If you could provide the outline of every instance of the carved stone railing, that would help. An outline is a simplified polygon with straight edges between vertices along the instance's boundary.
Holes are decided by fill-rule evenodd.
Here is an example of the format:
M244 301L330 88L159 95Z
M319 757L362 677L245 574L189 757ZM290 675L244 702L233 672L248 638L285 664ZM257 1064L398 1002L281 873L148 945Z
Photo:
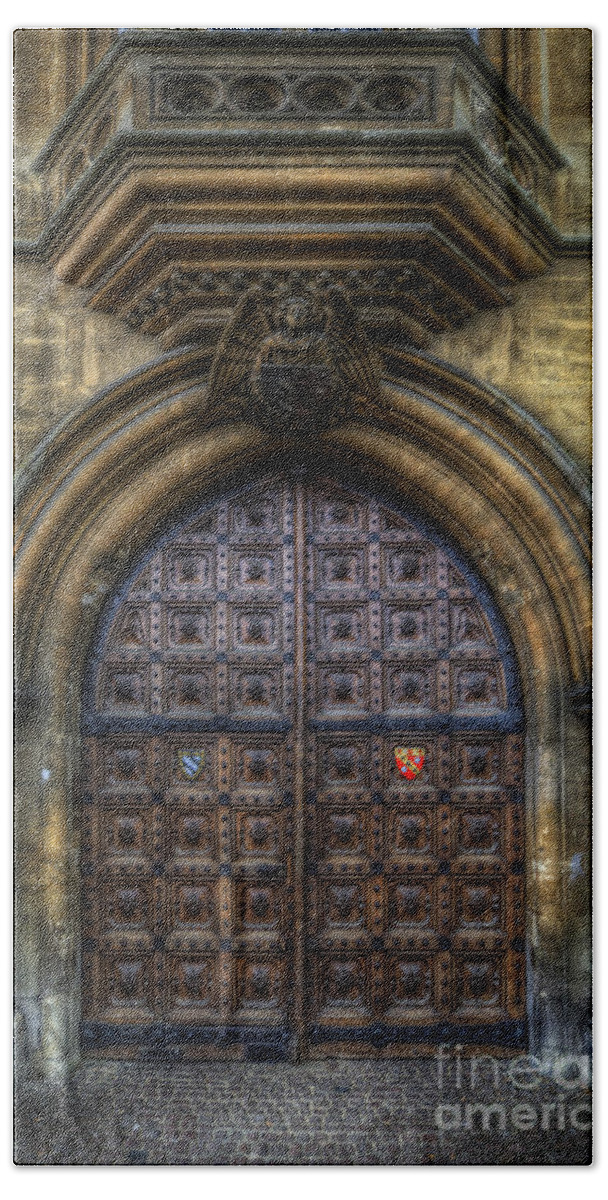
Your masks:
M79 93L37 161L46 186L48 217L37 246L61 278L87 288L91 306L115 312L141 331L161 335L168 346L200 340L213 346L243 293L256 286L271 293L289 286L341 286L371 339L380 345L402 340L423 343L481 308L506 303L512 283L543 271L563 246L558 225L565 161L464 31L147 31L123 33Z

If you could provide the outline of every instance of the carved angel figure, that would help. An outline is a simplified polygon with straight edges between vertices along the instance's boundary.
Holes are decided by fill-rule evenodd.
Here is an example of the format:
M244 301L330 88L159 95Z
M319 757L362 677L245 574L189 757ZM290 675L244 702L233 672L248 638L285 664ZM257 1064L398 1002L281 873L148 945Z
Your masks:
M360 326L341 290L335 286L322 294L301 286L297 291L286 289L273 299L266 296L257 288L249 290L241 300L219 343L210 375L209 395L212 406L235 405L246 415L275 432L305 433L327 427L344 418L357 400L376 395L378 379L372 355Z

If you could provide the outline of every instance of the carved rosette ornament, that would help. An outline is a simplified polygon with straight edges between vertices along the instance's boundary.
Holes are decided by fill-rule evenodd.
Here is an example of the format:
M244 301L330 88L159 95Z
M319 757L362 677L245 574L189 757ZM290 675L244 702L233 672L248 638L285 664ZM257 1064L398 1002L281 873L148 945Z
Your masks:
M323 290L304 284L280 289L278 295L269 296L258 288L252 288L243 296L218 345L209 380L209 403L212 411L229 407L271 432L291 436L301 436L326 429L345 419L359 402L375 398L380 382L375 361L359 322L340 288L334 286Z

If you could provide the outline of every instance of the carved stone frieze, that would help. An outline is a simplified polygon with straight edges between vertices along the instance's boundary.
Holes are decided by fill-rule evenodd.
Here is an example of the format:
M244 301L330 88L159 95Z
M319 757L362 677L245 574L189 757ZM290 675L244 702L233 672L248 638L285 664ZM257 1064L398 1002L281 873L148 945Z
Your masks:
M434 69L382 70L370 77L367 72L343 68L339 70L303 71L200 71L160 70L153 77L153 115L160 120L190 119L194 120L215 115L229 116L305 118L346 114L350 116L372 114L381 118L394 117L408 121L431 120L434 114L435 74Z
M371 342L381 341L395 329L412 341L420 340L420 320L423 312L425 328L437 333L476 311L472 302L447 291L446 285L425 267L413 263L409 265L360 270L305 270L283 271L239 269L231 270L190 269L180 266L171 269L164 279L149 290L128 312L125 319L131 327L146 332L170 334L174 323L190 327L190 337L196 341L203 334L207 339L216 329L218 337L225 326L227 313L233 316L242 297L253 288L269 300L289 291L339 288L357 315ZM206 314L204 326L196 328L202 312Z
M380 269L369 271L351 270L347 272L323 271L215 270L191 270L175 267L164 281L148 291L128 313L125 320L134 328L142 328L149 321L167 310L172 302L186 299L203 304L214 297L231 306L253 287L269 297L277 297L286 290L293 291L302 288L338 286L360 301L372 302L378 299L394 298L400 300L412 290L413 284L419 288L425 285L423 272L414 268Z

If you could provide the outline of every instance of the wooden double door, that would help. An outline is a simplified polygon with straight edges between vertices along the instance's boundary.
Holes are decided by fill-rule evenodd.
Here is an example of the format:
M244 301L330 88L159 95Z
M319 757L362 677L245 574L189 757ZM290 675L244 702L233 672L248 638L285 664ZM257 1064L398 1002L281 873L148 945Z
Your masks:
M401 1055L436 1042L524 1045L524 855L520 717L513 663L487 604L444 547L400 513L364 494L319 481L310 485L287 478L251 485L209 506L164 540L110 608L92 667L84 707L85 760L82 799L83 928L83 1046L107 1055L276 1058L322 1055ZM424 755L423 767L409 779L397 765L395 748Z

